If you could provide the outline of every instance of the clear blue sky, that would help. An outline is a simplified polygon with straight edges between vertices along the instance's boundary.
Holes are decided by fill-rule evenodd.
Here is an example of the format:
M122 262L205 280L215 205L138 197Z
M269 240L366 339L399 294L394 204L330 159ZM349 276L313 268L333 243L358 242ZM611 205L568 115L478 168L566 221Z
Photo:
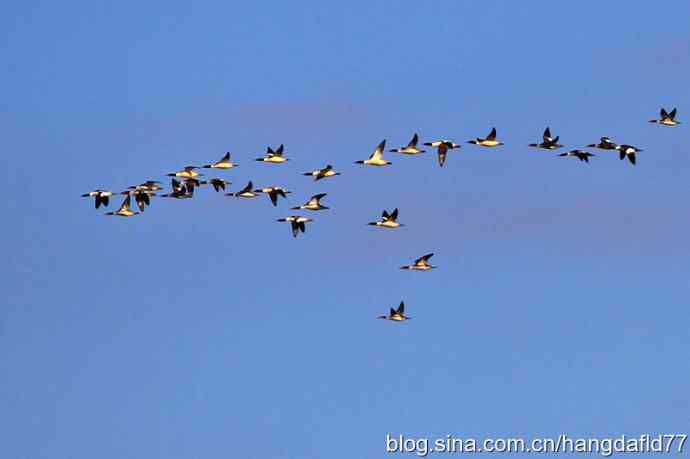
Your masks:
M39 2L7 4L0 19L3 102L0 109L5 197L0 204L4 261L0 270L0 455L4 458L384 458L386 433L426 436L551 435L611 435L687 431L690 424L689 244L690 138L690 5L686 2L452 2L227 2ZM251 178L257 186L282 185L294 193L274 209L266 197L255 200L229 199L204 188L190 201L156 200L140 219L106 218L79 194L101 187L119 190L185 166L217 160L228 150L241 167L221 173L237 191ZM507 146L492 150L464 144L440 170L432 153L417 158L390 154L393 166L382 169L357 166L384 137L392 148L406 143L415 131L425 140L443 136L460 142L485 134L495 125ZM635 167L602 150L589 164L525 146L539 139L546 124L572 149L606 136L644 148ZM329 211L316 214L305 235L293 240L288 225L274 222L317 192L326 192ZM398 207L405 228L392 232L365 226L384 210ZM266 147L283 143L292 161L280 167L252 162ZM674 130L646 123L662 107L678 106L683 125ZM429 251L440 268L430 273L404 272L396 268ZM403 298L414 321L395 324L374 319ZM299 174L331 163L344 175L315 183Z

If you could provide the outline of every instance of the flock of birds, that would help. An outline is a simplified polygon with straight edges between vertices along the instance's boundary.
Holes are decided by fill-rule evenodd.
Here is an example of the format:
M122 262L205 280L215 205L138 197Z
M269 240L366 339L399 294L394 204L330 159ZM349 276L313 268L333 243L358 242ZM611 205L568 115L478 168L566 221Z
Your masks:
M237 167L231 160L231 153L226 153L221 159L214 163L201 166L187 166L176 172L166 174L171 178L171 192L159 196L164 198L189 199L193 197L195 189L205 185L211 185L216 192L225 191L230 182L222 178L200 179L202 175L197 169L208 169L225 170ZM110 198L117 194L126 196L118 210L104 214L110 216L131 217L143 213L157 192L163 190L161 181L149 180L141 184L132 186L119 193L102 189L97 189L81 196L94 198L96 209L109 206ZM250 180L243 189L224 195L240 198L253 198L264 194L268 195L273 206L277 206L279 197L285 198L292 192L278 186L255 189ZM636 165L636 154L644 150L629 144L616 144L608 137L601 137L599 142L587 145L587 147L605 150L618 151L620 160L628 159L632 165ZM439 166L443 168L449 150L459 149L461 145L449 140L443 139L422 144L436 149ZM383 158L386 141L384 138L378 145L373 153L365 160L356 161L356 164L371 166L387 166L392 163ZM369 225L392 229L405 226L398 222L398 208L390 212L384 210L381 219L369 223ZM293 237L305 232L305 225L313 219L298 215L291 215L276 221L290 223ZM542 142L529 144L529 147L551 150L555 150L564 146L559 143L559 136L552 137L549 126L542 134ZM264 157L256 158L257 161L275 164L285 163L290 160L284 154L284 144L274 150L269 146ZM327 194L321 193L312 196L306 203L290 208L294 210L320 211L330 209L320 203ZM501 146L504 142L497 140L497 128L493 128L486 137L469 140L467 143L489 148ZM391 152L408 155L418 155L426 152L418 147L419 138L416 132L406 146L388 150ZM661 107L659 119L653 119L648 122L671 127L681 124L676 118L677 108L668 112ZM405 270L426 271L436 268L428 262L434 253L430 253L416 259L412 264L400 267ZM381 315L376 318L394 321L404 321L412 318L405 314L405 305L402 300L397 308L391 308L388 314ZM315 181L340 175L329 163L323 168L302 174L313 177ZM574 149L557 155L563 157L571 156L588 163L590 158L596 155L584 150ZM132 210L132 196L140 212Z

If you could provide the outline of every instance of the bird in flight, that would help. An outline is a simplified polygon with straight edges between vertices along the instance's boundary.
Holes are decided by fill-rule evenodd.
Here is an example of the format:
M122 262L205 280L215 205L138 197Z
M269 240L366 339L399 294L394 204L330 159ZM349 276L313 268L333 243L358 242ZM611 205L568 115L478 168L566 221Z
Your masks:
M315 177L314 181L320 180L324 178L340 175L340 173L335 171L329 163L325 168L315 170L311 172L302 173L306 176L311 176Z
M278 197L280 196L287 199L287 194L290 194L292 192L280 187L267 187L253 191L256 193L263 193L268 194L269 197L273 206L277 206Z
M231 156L229 152L225 152L227 153L218 161L214 163L205 165L204 164L203 168L218 169L228 169L233 168L239 166L231 162L230 157Z
M636 165L636 153L643 151L643 150L631 145L625 144L617 145L616 149L619 153L620 160L624 160L627 157L629 161L632 165Z
M411 317L405 315L405 306L404 301L401 301L397 309L390 308L390 311L388 315L380 315L376 318L381 319L395 321L403 321L411 319Z
M368 223L368 225L383 227L388 228L397 228L404 225L397 222L398 213L398 209L396 208L389 214L385 209L382 214L382 219L378 221Z
M401 266L400 269L410 270L427 271L437 267L431 265L428 260L435 254L429 253L420 257L415 260L413 264L409 265Z
M559 136L553 137L551 135L550 128L547 126L543 134L543 141L540 143L533 143L528 146L532 147L550 150L557 149L564 146L558 143L559 139Z
M257 192L253 191L253 185L252 181L249 181L248 183L243 189L233 193L227 193L224 195L229 196L230 196L246 198L252 198L258 196Z
M396 149L390 149L389 151L403 154L412 155L416 155L421 154L425 152L425 150L421 150L417 148L418 139L418 135L419 134L415 133L409 143L405 147L401 147Z
M385 146L386 140L380 141L380 143L375 150L367 160L356 161L356 164L360 164L374 166L387 166L393 163L383 159L383 154Z
M275 151L269 146L267 150L266 156L261 158L257 158L256 161L272 163L278 164L283 163L289 160L288 158L284 157L283 152L284 154L284 146L282 143Z
M598 143L588 144L587 147L590 148L596 148L606 150L616 150L618 145L611 141L609 137L604 136L600 138L600 142Z
M320 193L312 196L308 202L300 206L292 207L292 210L310 210L314 211L323 210L329 209L329 207L321 205L320 200L328 194L325 193Z
M595 156L595 155L586 151L574 149L568 152L559 154L558 156L564 157L569 156L577 157L581 162L583 161L588 163L589 161L589 157L591 157Z
M677 108L673 108L670 112L666 112L665 108L660 108L660 119L656 120L656 119L649 120L650 123L654 123L666 126L676 126L682 123L675 120L677 112Z
M488 135L484 138L477 138L473 140L468 141L468 143L482 146L487 147L494 147L504 145L504 143L500 141L496 140L497 133L495 126Z
M425 146L431 146L437 148L439 166L442 168L445 162L448 150L457 149L461 148L461 145L447 140L436 140L438 141L428 142L424 143Z
M127 195L120 207L117 211L113 212L109 212L104 215L112 216L131 217L140 213L131 210L131 196Z
M278 219L277 222L287 222L291 223L292 235L296 238L300 231L305 234L305 223L314 221L311 219L306 217L298 216L293 215L285 218Z
M115 194L111 191L98 189L88 193L82 194L81 197L95 197L95 208L98 209L102 205L106 208L109 204L109 198Z

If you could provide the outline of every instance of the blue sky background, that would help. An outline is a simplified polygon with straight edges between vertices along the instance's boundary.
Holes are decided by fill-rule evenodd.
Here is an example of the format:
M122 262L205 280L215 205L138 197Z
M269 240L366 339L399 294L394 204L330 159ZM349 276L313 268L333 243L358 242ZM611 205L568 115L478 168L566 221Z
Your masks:
M690 256L688 125L670 129L646 123L663 107L679 106L678 119L690 122L690 3L538 2L194 2L39 2L7 4L0 19L0 49L4 62L1 116L5 198L0 204L4 261L0 270L0 456L10 458L320 458L385 457L385 433L419 436L577 436L687 432L690 425L688 307ZM107 219L79 194L101 187L119 190L185 166L215 161L229 150L241 167L218 174L239 189L251 178L257 186L282 185L293 191L288 202L229 199L202 188L191 201L156 200L141 218ZM443 136L460 142L485 134L495 125L507 146L491 150L463 144L440 170L434 154L412 157L390 154L391 168L357 167L384 137L392 148L406 143L415 131L425 140ZM603 135L644 148L635 167L603 150L588 164L525 146L538 140L547 124L568 148L582 147ZM274 221L320 191L331 210L316 214L305 235L293 240L288 226ZM396 206L405 229L386 231L364 225ZM414 321L399 324L374 320L403 298ZM429 251L439 269L429 273L403 272L396 268ZM292 161L280 167L251 161L282 142ZM315 183L299 174L331 163L344 175Z

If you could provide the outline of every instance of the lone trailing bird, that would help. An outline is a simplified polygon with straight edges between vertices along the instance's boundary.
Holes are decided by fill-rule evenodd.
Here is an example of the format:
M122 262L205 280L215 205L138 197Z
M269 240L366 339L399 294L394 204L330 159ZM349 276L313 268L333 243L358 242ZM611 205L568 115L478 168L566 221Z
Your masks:
M398 213L398 209L396 208L389 214L385 209L382 214L382 219L378 221L368 223L368 225L383 227L388 228L397 228L404 225L397 222Z
M131 196L127 195L120 207L117 211L113 212L109 212L104 215L112 216L131 217L140 213L131 210Z
M668 113L664 108L660 108L660 120L653 119L648 121L651 123L656 123L661 125L670 126L676 126L682 123L675 120L676 115L678 110L675 108Z
M411 270L427 271L436 268L436 266L432 266L428 261L434 254L430 253L416 259L412 265L401 266L400 269Z
M356 164L361 164L375 166L384 166L392 164L392 163L383 159L383 154L385 146L386 140L382 140L376 149L367 160L356 161Z
M611 141L609 137L601 137L599 143L595 143L587 145L588 148L596 148L606 150L616 150L618 145Z
M223 192L227 188L225 187L230 185L232 183L228 181L223 179L217 178L213 178L207 182L213 186L213 187L216 192L219 192L222 188Z
M549 126L548 128L547 126L543 134L543 140L540 144L534 143L528 145L532 147L550 150L557 149L564 146L558 143L559 139L559 135L554 138L551 135Z
M468 141L468 143L482 146L487 147L494 147L504 145L504 143L496 140L497 133L495 126L491 131L486 138L477 138L473 140Z
M204 168L217 169L228 169L239 166L230 161L230 153L226 151L226 154L218 161L214 163L202 166Z
M595 156L595 155L586 151L574 149L568 152L557 155L563 157L567 156L571 156L576 157L582 162L583 161L588 163L589 161L589 157L591 157Z
M98 209L102 205L106 208L109 204L109 198L115 194L111 191L98 189L88 193L82 194L81 197L95 197L95 208Z
M258 196L257 192L253 191L253 186L252 181L249 181L247 185L241 190L237 192L231 193L227 193L224 195L229 196L230 196L246 198L252 198Z
M281 196L284 198L287 198L287 194L289 194L292 192L280 187L267 187L253 191L256 193L267 193L273 205L273 206L277 206L278 197Z
M616 147L619 152L620 160L624 160L627 157L630 163L634 165L636 164L636 153L643 151L643 150L631 145L623 144Z
M188 178L192 178L204 175L199 173L194 169L198 169L198 166L186 166L183 170L172 173L167 174L167 176L174 177Z
M325 178L334 176L341 175L338 171L337 173L329 163L325 168L315 170L311 172L302 173L306 176L311 176L315 177L315 181Z
M257 158L256 161L266 162L271 163L277 163L275 164L287 162L289 160L283 156L284 150L284 145L282 144L274 151L271 147L267 147L267 152L266 156L261 158Z
M436 140L438 141L428 142L424 143L425 146L431 146L437 148L439 166L442 168L445 162L448 150L457 149L461 148L461 145L455 143L447 140Z
M401 154L416 155L421 154L425 152L425 150L421 150L417 148L418 139L418 135L419 134L415 133L410 141L407 146L389 150L390 152L403 153Z
M325 193L320 193L312 196L308 202L300 206L292 207L292 210L310 210L314 211L323 210L329 209L329 207L321 205L320 200L328 194Z
M388 315L380 315L376 318L381 319L395 321L403 321L411 319L411 317L405 315L404 311L405 307L404 301L401 301L397 309L390 308L390 311Z
M279 219L276 221L281 222L290 222L292 231L293 237L297 237L299 231L305 234L305 223L313 221L312 219L306 217L296 216L290 216L285 218Z

